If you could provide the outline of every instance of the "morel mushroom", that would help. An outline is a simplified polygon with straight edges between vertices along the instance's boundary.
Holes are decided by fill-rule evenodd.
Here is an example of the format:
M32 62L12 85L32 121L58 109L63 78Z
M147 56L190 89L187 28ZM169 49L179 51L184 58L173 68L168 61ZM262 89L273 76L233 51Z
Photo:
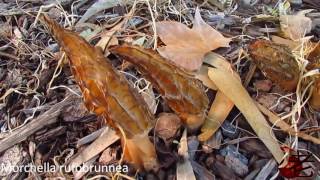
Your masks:
M84 103L89 110L103 117L107 124L111 126L118 131L121 136L120 129L122 129L126 137L122 137L122 142L126 142L125 146L124 156L126 160L134 164L137 168L146 170L157 169L158 165L154 146L150 141L148 137L149 130L153 127L154 117L148 109L146 104L142 98L129 84L125 77L116 71L108 59L104 57L103 52L99 49L92 46L76 33L65 29L46 16L42 16L42 19L48 27L55 38L66 54L69 60L72 72L82 92L84 99Z
M196 129L203 124L209 102L208 98L200 81L196 79L190 74L170 62L159 55L154 51L150 50L146 50L137 46L122 45L124 46L116 46L110 49L111 52L134 64L142 74L148 78L155 87L159 91L170 107L182 120L191 130Z
M292 91L296 89L298 83L299 77L299 66L291 52L291 51L287 46L279 44L274 43L270 41L262 40L257 40L250 44L249 49L249 53L254 62L256 63L260 70L264 72L268 78L269 78L285 90Z

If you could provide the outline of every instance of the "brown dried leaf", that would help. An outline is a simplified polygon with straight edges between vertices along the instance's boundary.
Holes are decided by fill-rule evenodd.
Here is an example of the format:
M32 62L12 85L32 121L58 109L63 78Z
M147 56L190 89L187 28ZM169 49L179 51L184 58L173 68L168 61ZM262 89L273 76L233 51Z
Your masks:
M137 46L124 45L113 47L110 51L135 65L143 75L147 77L159 91L172 110L175 111L185 124L187 124L190 129L195 129L202 124L206 115L206 111L208 104L208 98L200 81L199 81L189 74L160 56L154 51L150 50L146 50Z
M277 36L273 36L275 35L271 36L271 38L274 43L281 44L288 46L291 50L298 50L296 51L300 50L297 48L301 48L301 42L297 41L295 41L287 39Z
M286 46L278 44L263 40L257 40L250 44L249 49L250 56L257 65L266 75L269 79L273 81L277 84L282 88L288 91L293 91L296 87L298 82L299 76L299 68L297 63L289 48Z
M192 30L182 23L171 21L167 21L157 22L156 26L158 35L161 39L166 45L162 47L158 48L158 52L164 57L174 62L178 65L188 70L194 71L199 69L202 63L205 53L220 47L228 47L231 39L223 37L223 35L219 32L204 22L200 15L199 9L196 9L194 24Z
M128 161L133 163L139 168L154 169L157 165L156 156L154 147L148 138L148 132L152 127L154 122L154 118L141 96L130 86L125 77L116 71L109 61L103 55L101 49L93 47L77 34L61 27L56 22L45 16L42 16L42 19L47 25L57 41L64 51L69 59L72 72L83 94L86 107L91 111L103 117L108 124L117 130L122 129L126 137L122 137L125 143L125 157Z

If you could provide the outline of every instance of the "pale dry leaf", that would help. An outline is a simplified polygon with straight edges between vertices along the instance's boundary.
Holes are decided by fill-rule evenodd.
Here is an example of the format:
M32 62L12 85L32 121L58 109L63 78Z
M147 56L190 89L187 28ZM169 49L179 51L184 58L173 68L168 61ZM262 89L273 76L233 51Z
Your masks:
M89 8L81 18L78 23L78 24L83 23L93 16L94 15L101 11L114 7L120 4L124 4L128 2L125 0L98 0L90 7Z
M208 67L204 65L203 65L197 73L195 73L195 78L196 78L201 81L204 85L213 90L217 90L217 88L214 84L210 79L208 76Z
M191 163L189 159L188 149L187 138L187 130L185 129L182 136L180 140L180 146L178 150L179 156L180 154L183 158L183 160L182 161L177 163L177 165L176 176L177 180L196 180Z
M226 118L227 117L234 106L233 102L226 96L220 91L218 91L215 97L213 104L212 104L209 112L204 124L201 129L201 134L197 138L201 141L205 141L209 139L218 129L223 123Z
M193 30L199 34L202 40L209 49L212 50L216 49L220 47L229 47L229 44L231 40L230 38L226 38L218 31L213 28L205 22L202 18L200 14L199 8L197 8L195 14L195 18L194 18L192 30Z
M311 31L312 25L312 20L308 17L307 17L304 15L312 10L304 10L306 11L302 11L295 15L281 15L279 19L280 21L280 25L281 29L286 37L292 40L299 40L304 37L305 37L305 35Z
M273 35L272 37L271 35L271 40L276 43L278 44L282 44L288 46L291 50L295 50L299 51L299 49L297 48L301 47L301 43L296 41L294 41L287 39L277 36Z
M219 32L204 22L199 13L199 9L197 8L195 16L194 25L192 29L181 23L173 21L167 21L157 22L156 25L157 32L160 38L166 45L158 48L158 52L164 57L172 61L178 65L188 70L193 71L198 70L202 63L204 55L208 52L212 50L216 49L220 47L228 47L231 39L225 37Z
M156 26L157 28L157 32L162 41L167 45L163 46L157 49L161 56L172 61L176 64L184 68L192 71L197 69L201 66L204 53L211 51L204 44L200 36L196 32L189 28L185 25L178 22L170 21L164 21L160 22L157 22Z
M75 168L79 166L81 166L81 164L88 161L97 155L108 147L115 142L120 139L116 132L109 128L105 128L103 132L101 134L93 143L88 146L82 151L69 163L70 167Z
M114 34L121 29L123 25L126 21L127 20L122 20L122 21L111 29L102 33L101 38L95 46L97 47L101 47L103 50L105 49L107 45L118 45L118 39L114 37Z
M210 78L215 84L219 89L221 91L233 102L242 113L249 123L260 139L266 146L273 155L277 162L279 163L283 160L284 155L279 145L274 136L270 130L271 127L268 124L265 118L258 109L248 93L236 76L229 72L221 68L217 67L218 68L210 68L208 74Z
M223 123L226 118L227 117L234 106L233 102L225 95L220 91L218 89L218 91L209 112L204 124L201 129L202 132L198 137L200 141L205 141L209 139L218 129ZM235 75L240 82L240 77L237 73L233 71L232 66L228 61L221 56L215 53L209 53L205 56L204 61L212 66L221 68ZM211 79L208 77L210 82L215 86ZM207 66L206 72L208 72L208 68ZM203 69L204 65L200 68Z

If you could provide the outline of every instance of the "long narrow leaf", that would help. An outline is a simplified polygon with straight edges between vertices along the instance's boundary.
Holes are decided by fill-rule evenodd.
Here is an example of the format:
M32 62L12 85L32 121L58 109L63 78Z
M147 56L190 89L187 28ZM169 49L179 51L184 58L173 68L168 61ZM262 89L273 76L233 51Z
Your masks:
M278 163L282 163L281 162L284 156L283 152L281 151L280 147L269 128L271 128L268 124L265 118L258 109L248 93L236 77L232 73L228 72L221 68L209 68L208 74L210 79L213 81L218 88L220 90L233 102L242 113L256 133L272 154Z

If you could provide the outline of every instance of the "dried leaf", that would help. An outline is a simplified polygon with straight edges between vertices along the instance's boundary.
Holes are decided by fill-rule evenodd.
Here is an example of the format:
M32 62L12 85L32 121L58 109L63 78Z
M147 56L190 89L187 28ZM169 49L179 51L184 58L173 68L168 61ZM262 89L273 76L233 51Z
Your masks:
M209 139L218 129L223 123L227 116L228 116L234 105L232 101L220 91L218 91L209 112L204 124L201 129L201 133L198 137L200 141L205 141Z
M214 84L210 79L208 76L208 67L204 65L202 66L201 66L200 70L195 74L195 78L199 79L203 84L213 90L217 90L217 88Z
M249 53L253 60L261 70L265 73L268 78L278 84L282 88L288 91L292 91L296 88L299 78L299 69L298 64L292 54L290 49L286 46L278 44L263 40L257 40L250 44L249 49Z
M148 137L148 131L153 127L154 119L145 102L142 98L130 85L123 75L116 71L108 59L104 57L101 49L93 47L77 34L71 31L65 30L54 21L44 15L42 19L47 25L57 41L64 51L69 59L72 72L83 94L85 105L91 111L103 117L107 124L117 130L121 129L125 136L122 138L125 148L124 154L127 161L132 162L136 167L141 169L145 168L148 170L153 169L157 169L157 163L155 149Z
M83 23L89 19L91 17L101 11L106 9L114 7L125 2L125 0L107 0L109 1L102 0L98 0L89 8L81 18L78 23Z
M180 146L178 150L179 156L180 154L183 158L182 161L177 163L177 170L176 172L177 180L196 180L191 163L189 159L188 149L187 138L187 130L185 130L180 140Z
M271 36L272 41L275 43L284 45L288 46L291 50L298 50L296 51L300 50L297 48L301 47L301 42L299 41L295 41L279 37L280 36Z
M283 152L281 150L279 145L270 131L270 127L264 117L261 113L256 106L248 93L239 81L236 76L229 72L221 68L217 67L218 68L210 68L208 73L210 78L215 84L219 89L221 91L233 102L242 113L249 123L260 139L266 146L273 155L277 162L280 163L284 156Z
M220 47L228 47L231 40L228 38L223 37L223 35L210 26L204 22L199 13L199 9L196 9L194 24L192 30L182 23L171 21L167 21L157 22L156 26L157 32L162 41L167 45L159 48L158 47L158 52L164 57L172 61L178 65L186 69L191 71L199 69L202 63L204 55L208 52L212 50L216 49Z
M299 40L304 37L305 37L305 35L311 31L312 26L312 22L310 18L305 16L305 14L310 12L313 10L306 10L304 11L300 11L298 14L294 15L281 15L279 19L280 21L280 27L284 34L284 36L292 40Z
M200 35L201 38L205 45L212 50L216 49L220 47L229 47L229 44L231 40L230 38L226 38L218 31L213 28L204 21L201 16L198 8L197 7L195 14L195 16L192 29L193 30Z
M119 140L119 136L114 131L109 128L105 128L99 137L92 143L80 152L69 164L72 168L80 167L83 163L88 161L100 153L112 144L118 140Z
M201 83L191 75L171 63L160 56L155 52L151 50L146 50L137 46L124 45L113 47L110 51L135 65L143 75L147 77L159 91L170 107L182 120L191 129L195 129L200 126L201 126L206 116L206 111L208 104L208 98Z
M96 45L96 47L101 47L103 50L106 49L107 44L108 46L113 45L118 45L118 39L113 36L116 32L120 30L123 25L126 21L127 20L122 20L122 21L111 29L102 33L101 38Z
M205 141L209 139L218 129L223 123L226 118L227 117L234 106L233 102L226 96L220 91L218 89L218 91L209 112L204 124L201 129L202 132L198 137L200 141ZM238 78L240 82L240 77L237 73L232 70L232 65L221 56L215 53L208 53L205 57L204 61L212 66L217 67L219 67L233 74L236 74ZM208 79L213 83L212 80Z

